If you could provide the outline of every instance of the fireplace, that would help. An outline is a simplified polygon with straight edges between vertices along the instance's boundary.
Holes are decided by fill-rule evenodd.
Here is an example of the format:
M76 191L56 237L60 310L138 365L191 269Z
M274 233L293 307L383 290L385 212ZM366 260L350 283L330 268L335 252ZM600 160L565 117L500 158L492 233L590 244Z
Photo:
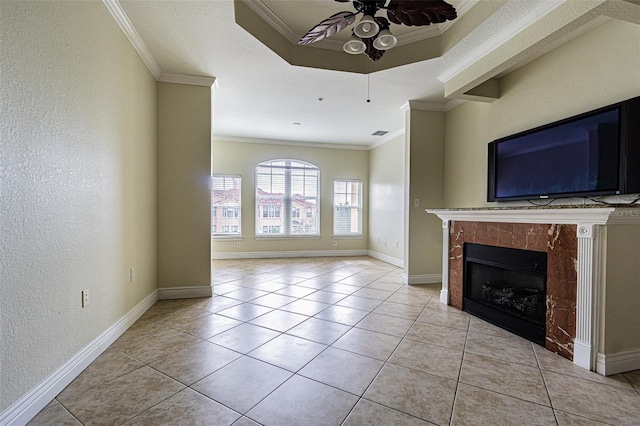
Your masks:
M577 366L607 375L640 369L640 334L632 332L640 327L637 305L640 298L637 255L640 250L640 205L626 206L597 205L589 206L565 206L558 207L508 207L471 209L427 210L442 219L443 254L441 302L462 310L464 299L464 253L466 244L476 244L541 252L547 254L545 348L573 361Z
M481 244L464 243L463 294L463 310L543 346L545 345L546 325L546 297L547 253L543 252L485 245Z

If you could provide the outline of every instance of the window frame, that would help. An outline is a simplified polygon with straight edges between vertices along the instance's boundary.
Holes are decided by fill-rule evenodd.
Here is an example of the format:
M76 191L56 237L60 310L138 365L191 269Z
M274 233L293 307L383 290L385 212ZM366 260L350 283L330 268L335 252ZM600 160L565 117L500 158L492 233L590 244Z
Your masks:
M332 197L332 218L333 238L363 238L363 211L364 185L362 180L354 179L337 178L333 180ZM336 205L336 183L357 184L358 186L358 205L351 207L356 209L358 216L357 220L359 231L357 232L350 232L346 233L342 232L338 232L337 226L337 219L338 217L337 212L340 207ZM342 193L346 196L349 192Z
M211 215L212 227L212 239L235 239L242 238L242 176L229 174L212 174L211 181L212 210L216 208L216 215ZM237 201L228 203L226 202L232 198L222 198L219 204L216 204L215 190L222 191L232 191L237 190ZM222 186L216 185L216 179L224 179ZM231 187L227 189L227 180L231 179ZM218 208L222 209L222 214L219 215ZM237 232L233 232L234 227L237 227ZM228 232L223 231L228 228Z
M259 163L254 166L255 180L255 233L255 238L259 239L268 238L301 238L316 239L321 237L320 224L321 172L318 166L307 161L291 158L267 160ZM291 211L300 210L296 203L304 203L308 200L314 204L311 208L315 208L316 213L310 218L314 223L309 223L303 220L299 225L294 225L294 219L300 219ZM272 192L262 196L259 191L266 191L259 187L261 183L261 175L267 175L266 170L270 171L272 183L269 187ZM299 179L301 175L291 172L297 170L302 171L303 194L293 194L294 179ZM306 195L306 182L307 178L313 178L315 182L315 196ZM279 193L273 192L273 178L281 176L283 192ZM280 214L264 217L264 206L273 206L275 210L279 210ZM280 219L279 223L269 223L264 219ZM272 173L277 169L284 170L282 174ZM310 227L315 228L315 232L311 233L306 232ZM294 232L295 229L303 229L301 233ZM268 234L264 232L265 225L269 230ZM281 233L273 233L275 229L281 230ZM260 200L270 199L272 203L266 202Z

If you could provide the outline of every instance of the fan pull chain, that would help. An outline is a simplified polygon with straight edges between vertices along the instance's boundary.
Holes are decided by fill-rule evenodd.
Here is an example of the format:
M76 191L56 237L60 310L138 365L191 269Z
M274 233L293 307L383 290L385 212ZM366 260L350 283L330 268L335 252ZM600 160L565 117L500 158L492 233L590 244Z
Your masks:
M367 74L367 98L366 102L371 102L370 99L370 74Z

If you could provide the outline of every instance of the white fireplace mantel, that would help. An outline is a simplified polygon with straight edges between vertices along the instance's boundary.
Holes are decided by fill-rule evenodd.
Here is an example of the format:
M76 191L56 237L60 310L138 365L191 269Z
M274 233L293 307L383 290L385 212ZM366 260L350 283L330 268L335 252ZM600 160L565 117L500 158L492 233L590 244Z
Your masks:
M589 207L562 206L558 207L481 208L475 209L427 209L427 213L436 214L443 222L443 245L442 288L440 299L442 303L449 304L449 230L451 222L490 222L540 224L573 224L577 226L578 251L577 270L576 337L574 343L574 363L586 369L597 371L602 374L610 374L612 369L606 372L606 366L598 361L597 352L599 339L600 311L599 306L602 276L601 271L603 264L603 249L601 231L603 227L616 224L640 225L640 205L628 206L598 206Z
M427 212L435 214L444 221L465 221L488 222L554 224L572 224L589 223L593 225L618 224L640 224L640 204L635 207L600 207L586 208L582 207L578 208L571 206L555 208L534 207L530 208L502 208L470 209L428 209Z

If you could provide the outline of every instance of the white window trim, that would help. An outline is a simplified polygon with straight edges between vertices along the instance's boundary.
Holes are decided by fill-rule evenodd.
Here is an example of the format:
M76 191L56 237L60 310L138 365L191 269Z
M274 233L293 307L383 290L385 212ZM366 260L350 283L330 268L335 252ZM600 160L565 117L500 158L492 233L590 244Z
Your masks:
M332 238L335 239L351 239L349 238L358 239L364 237L363 230L363 212L364 184L362 180L356 179L337 178L333 180L332 193L332 229L333 233ZM336 233L336 212L337 208L335 204L335 182L351 182L358 183L360 186L357 210L359 214L359 225L360 231L357 233Z
M235 178L239 179L239 198L237 207L238 209L238 222L239 232L236 233L232 232L226 232L228 233L220 232L212 233L212 240L241 240L244 238L242 233L243 229L242 224L243 215L242 202L242 175L224 174L212 174L212 208L213 206L213 178ZM216 216L218 218L227 218L221 214L223 213L217 211ZM229 206L221 206L226 210ZM232 225L229 225L231 230ZM234 209L237 206L233 206ZM212 216L211 220L213 220Z
M293 158L280 158L278 159L267 160L257 163L254 167L255 184L254 191L255 198L254 225L254 238L259 240L270 239L317 239L321 238L321 222L320 218L321 206L321 173L320 168L316 165L307 161ZM260 213L257 190L258 188L258 168L265 163L281 162L280 161L288 162L287 161L305 164L313 167L317 172L317 185L316 208L317 212L316 219L316 233L312 234L258 234L258 222L257 217ZM284 199L287 197L284 194L281 212L281 216L283 220L283 228L284 223L287 219L291 220L291 209L285 208ZM305 214L301 210L300 214L301 218ZM299 167L293 167L290 169L299 169ZM293 197L288 197L293 201Z

